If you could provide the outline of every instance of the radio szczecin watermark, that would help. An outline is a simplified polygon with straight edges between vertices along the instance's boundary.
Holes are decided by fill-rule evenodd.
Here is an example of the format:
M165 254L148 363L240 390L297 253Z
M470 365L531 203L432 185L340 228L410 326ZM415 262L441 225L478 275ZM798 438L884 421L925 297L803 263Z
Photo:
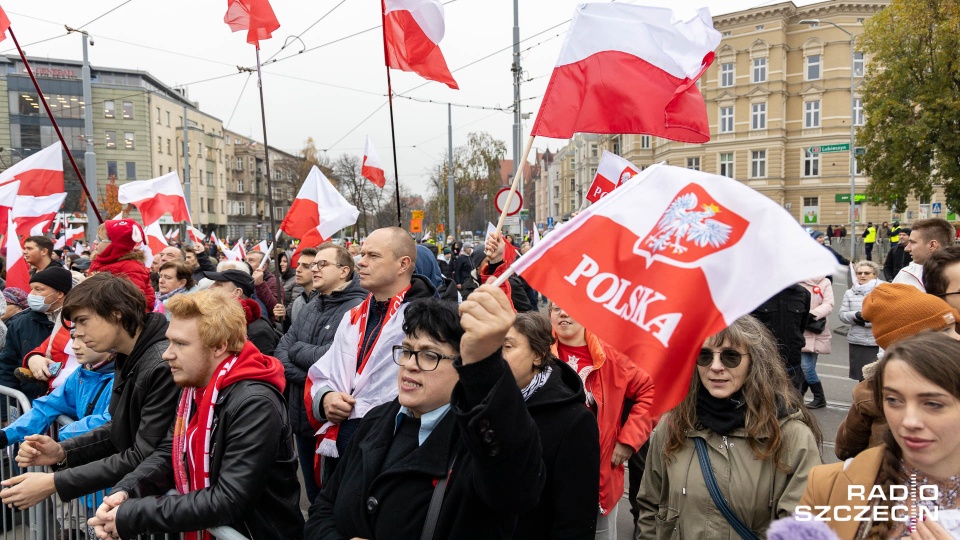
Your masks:
M911 475L910 485L892 485L887 488L875 485L868 491L866 486L852 485L847 487L847 505L799 505L795 511L795 519L802 521L870 522L889 521L905 523L911 531L919 520L937 521L939 516L939 487L935 485L917 485L916 475Z

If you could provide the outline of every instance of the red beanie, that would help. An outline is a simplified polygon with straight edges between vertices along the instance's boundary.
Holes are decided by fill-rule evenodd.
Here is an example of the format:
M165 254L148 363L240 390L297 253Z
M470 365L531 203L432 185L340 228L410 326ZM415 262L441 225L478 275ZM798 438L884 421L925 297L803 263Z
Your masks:
M109 220L104 223L108 238L111 243L103 251L98 258L108 261L115 260L122 256L132 252L140 246L144 240L144 234L142 229L138 223L131 219L122 219L120 220Z

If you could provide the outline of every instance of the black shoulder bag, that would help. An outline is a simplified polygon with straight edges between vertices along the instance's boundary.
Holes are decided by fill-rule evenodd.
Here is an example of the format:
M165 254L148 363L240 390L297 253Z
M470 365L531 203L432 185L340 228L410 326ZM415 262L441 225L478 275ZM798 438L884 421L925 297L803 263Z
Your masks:
M433 540L441 509L447 483L452 474L456 459L460 447L459 444L454 447L447 469L447 475L438 480L432 495L421 536L421 540Z
M745 523L734 513L725 500L716 481L708 455L708 451L706 441L701 437L693 437L698 457L700 467L709 493L715 504L725 518L743 540L760 540Z

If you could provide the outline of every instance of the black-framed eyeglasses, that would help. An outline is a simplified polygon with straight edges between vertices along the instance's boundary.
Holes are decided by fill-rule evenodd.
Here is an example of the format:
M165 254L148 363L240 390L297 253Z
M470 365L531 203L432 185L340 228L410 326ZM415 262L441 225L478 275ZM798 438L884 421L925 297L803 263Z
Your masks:
M704 367L710 366L713 362L714 358L718 355L724 367L731 369L738 367L744 357L749 355L749 353L741 353L732 349L725 349L721 351L715 351L706 348L702 348L697 358L697 365Z
M956 291L954 292L950 292L934 295L940 298L944 298L951 295L955 295L960 294L960 291Z
M322 269L327 266L332 266L340 267L345 266L334 262L321 259L320 260L316 260L309 264L308 268L312 270L315 269Z
M417 351L404 348L403 346L397 345L392 348L394 362L399 366L405 366L412 356L419 371L431 371L436 370L439 365L441 359L456 360L461 357L440 354L432 351Z

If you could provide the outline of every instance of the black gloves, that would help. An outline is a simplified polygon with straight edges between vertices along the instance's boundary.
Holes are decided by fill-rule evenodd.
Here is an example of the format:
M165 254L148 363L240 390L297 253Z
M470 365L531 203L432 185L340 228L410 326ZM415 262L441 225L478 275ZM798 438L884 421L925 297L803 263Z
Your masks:
M861 312L859 311L855 313L854 318L854 323L860 326L865 326L866 322L863 318Z

